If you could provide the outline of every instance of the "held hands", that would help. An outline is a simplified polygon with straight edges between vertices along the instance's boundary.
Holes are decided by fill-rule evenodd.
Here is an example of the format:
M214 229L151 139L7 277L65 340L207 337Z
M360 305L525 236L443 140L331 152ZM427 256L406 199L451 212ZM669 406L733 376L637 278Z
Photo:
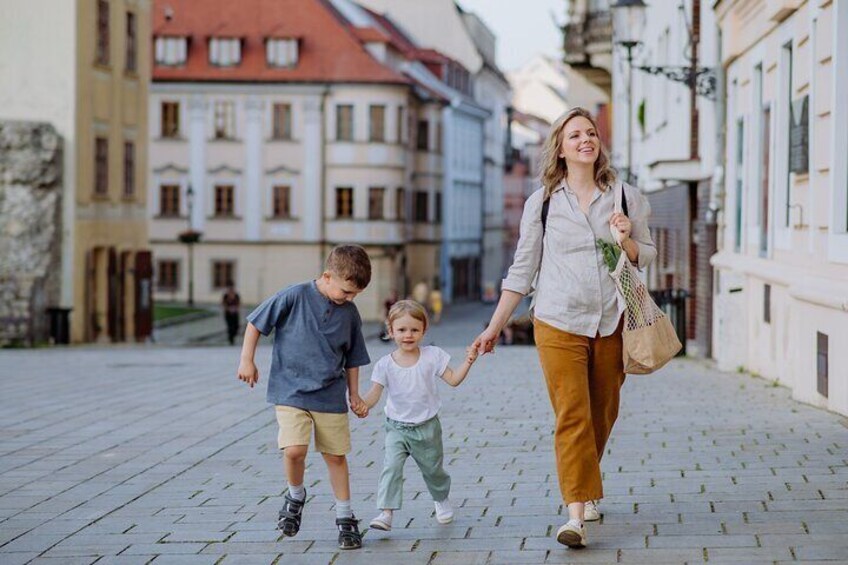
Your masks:
M478 348L473 345L466 348L466 361L470 367L475 362L478 357L479 353L477 349Z
M617 241L621 243L630 238L632 227L630 219L622 213L616 212L611 215L609 225L618 232Z
M369 408L362 398L357 394L350 394L350 407L356 416L360 418L364 418L368 416L369 412Z
M246 361L242 360L238 368L238 379L247 383L252 389L259 379L259 373L253 361Z
M474 340L471 346L476 350L478 354L494 353L495 345L498 340L501 331L488 327Z

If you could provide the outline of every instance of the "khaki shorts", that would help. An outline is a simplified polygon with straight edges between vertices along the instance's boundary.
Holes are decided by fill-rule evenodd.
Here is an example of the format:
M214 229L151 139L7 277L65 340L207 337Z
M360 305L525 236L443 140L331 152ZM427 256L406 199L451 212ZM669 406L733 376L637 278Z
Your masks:
M293 407L276 405L276 416L279 427L278 438L278 445L281 450L288 446L303 445L309 445L313 427L315 448L317 452L333 455L345 455L351 451L351 446L349 422L347 413L330 413L309 411Z

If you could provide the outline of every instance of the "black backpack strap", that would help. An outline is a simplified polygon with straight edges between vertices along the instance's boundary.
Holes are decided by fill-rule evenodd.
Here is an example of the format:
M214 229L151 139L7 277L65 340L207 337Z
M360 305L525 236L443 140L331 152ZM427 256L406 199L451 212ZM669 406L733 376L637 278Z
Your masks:
M543 202L541 214L541 219L543 231L543 236L546 230L546 227L550 204L550 198L546 198Z
M623 183L621 189L621 200L622 212L624 215L629 217L628 208L624 187Z

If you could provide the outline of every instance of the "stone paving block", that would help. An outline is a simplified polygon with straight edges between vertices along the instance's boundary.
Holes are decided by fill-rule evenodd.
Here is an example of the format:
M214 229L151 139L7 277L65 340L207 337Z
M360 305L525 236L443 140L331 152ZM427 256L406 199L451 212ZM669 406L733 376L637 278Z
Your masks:
M746 564L750 562L761 561L768 561L787 560L792 559L792 555L788 547L757 547L753 548L711 548L707 549L708 558L710 562L740 562Z
M492 551L488 560L488 565L508 565L531 564L536 565L544 563L548 552L540 550L538 551L523 550L521 551Z
M312 541L297 541L290 538L286 538L282 542L240 542L214 543L208 544L197 551L202 554L221 555L225 554L232 555L271 554L272 553L301 554L307 551L315 543ZM169 544L172 545L185 545L183 544Z
M683 549L652 548L650 549L622 549L620 553L620 562L631 564L678 563L701 563L705 561L702 549L698 548Z
M488 561L490 552L486 551L451 551L450 550L436 552L429 561L430 565L485 565Z
M90 556L86 557L38 557L29 562L29 565L88 565L97 562L99 556L94 557Z
M153 560L153 563L159 565L215 565L218 559L213 556L201 555L160 555Z
M127 543L115 544L108 544L104 543L95 545L69 544L59 545L54 547L42 554L46 557L57 558L65 558L85 556L119 555L128 548L131 544Z
M805 561L830 559L831 560L842 560L848 562L848 539L833 545L803 545L795 548L795 557L800 560Z
M227 555L217 558L219 559L218 563L228 565L269 565L280 560L282 554L269 553L267 554L241 555ZM292 560L292 564L297 563L303 563L303 561L296 561Z
M128 547L121 555L153 555L157 554L161 555L174 554L197 554L207 545L202 543L157 543L155 544L134 544Z
M619 551L609 550L596 550L591 548L575 550L565 548L554 541L556 547L552 547L548 553L547 559L545 563L558 565L571 564L603 564L608 565L617 561Z
M678 535L674 536L654 536L648 537L648 548L694 548L729 547L757 547L758 544L755 536L749 535Z

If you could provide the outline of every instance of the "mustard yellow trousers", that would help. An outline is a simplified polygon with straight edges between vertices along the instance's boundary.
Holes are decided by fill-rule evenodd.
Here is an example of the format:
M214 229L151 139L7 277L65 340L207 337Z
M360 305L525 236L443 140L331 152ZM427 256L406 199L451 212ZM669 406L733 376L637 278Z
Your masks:
M534 320L534 334L537 348L555 417L554 445L560 489L565 503L582 502L603 498L600 464L608 438L618 415L621 386L625 379L622 357L622 325L611 336L591 338L565 332L539 320Z

